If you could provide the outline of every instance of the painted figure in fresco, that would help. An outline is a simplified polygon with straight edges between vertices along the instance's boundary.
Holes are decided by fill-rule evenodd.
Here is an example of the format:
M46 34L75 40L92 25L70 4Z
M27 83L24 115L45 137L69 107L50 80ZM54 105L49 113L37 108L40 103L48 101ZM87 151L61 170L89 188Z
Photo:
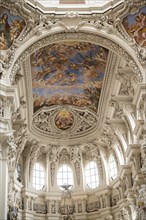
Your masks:
M62 111L56 116L55 121L56 126L60 129L65 130L71 127L73 123L73 115L69 112L65 110Z
M38 50L31 55L31 62L32 80L34 103L34 112L44 106L48 107L54 105L72 105L80 107L87 106L93 110L97 111L100 93L102 86L108 54L108 50L97 45L85 42L67 42L65 43L58 43L47 46ZM60 117L56 122L62 124L58 127L62 126L63 130L67 125L67 119L64 117Z
M146 12L146 7L142 8L141 8L139 13L137 13L133 15L131 15L131 14L124 18L123 23L124 26L129 35L135 40L137 44L138 44L142 47L146 47L146 14L145 10Z
M5 50L9 48L15 39L19 36L25 25L26 25L24 20L20 17L19 16L10 14L10 11L6 8L2 6L0 6L0 50Z
M1 41L3 38L3 42L6 41L6 44L8 48L11 44L10 30L10 26L8 22L8 15L7 14L3 14L3 15L0 20L0 31Z
M146 46L146 14L143 12L141 12L141 14L140 12L138 16L139 18L140 23L139 27L135 32L134 36L136 37L136 41L139 42L140 42L140 46Z

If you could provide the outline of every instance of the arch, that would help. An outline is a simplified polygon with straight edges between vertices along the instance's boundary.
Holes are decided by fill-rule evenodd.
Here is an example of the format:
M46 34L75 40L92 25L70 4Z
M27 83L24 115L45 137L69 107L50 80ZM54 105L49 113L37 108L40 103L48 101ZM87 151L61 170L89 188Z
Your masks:
M133 131L135 127L135 122L131 114L127 109L123 108L125 115L126 116L129 123L130 128L131 126L131 131Z
M126 150L128 146L126 141L122 133L117 129L116 128L116 133L121 144L121 146L124 152L126 152Z
M120 56L126 60L133 71L136 75L139 81L142 81L143 79L142 67L140 63L136 60L136 56L133 52L133 49L129 46L123 41L119 38L115 36L113 42L113 36L107 35L106 33L98 31L98 36L96 28L93 32L93 28L91 25L91 31L88 25L88 33L85 27L82 31L83 32L73 33L62 33L61 29L60 33L53 31L48 35L50 33L46 33L40 37L36 39L31 39L18 48L17 53L15 56L16 57L13 61L13 63L11 67L8 72L9 78L11 83L13 84L15 80L15 76L17 72L20 67L20 64L29 57L31 53L35 52L38 49L53 43L55 43L63 41L81 41L93 43L97 44L106 48L112 51Z
M119 158L119 163L120 165L124 165L125 161L124 163L125 160L122 149L119 143L115 143L114 145L115 153L116 153L118 160Z

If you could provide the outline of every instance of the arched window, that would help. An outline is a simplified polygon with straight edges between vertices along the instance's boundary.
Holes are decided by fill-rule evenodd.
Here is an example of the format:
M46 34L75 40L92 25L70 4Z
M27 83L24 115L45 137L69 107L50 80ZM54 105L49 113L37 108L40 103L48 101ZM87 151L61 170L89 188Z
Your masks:
M38 163L37 162L34 166L33 171L33 187L38 190L42 190L45 184L45 173L44 169L42 165Z
M113 155L112 154L109 158L109 173L111 180L114 180L117 176L117 167L115 159Z
M73 185L73 174L71 168L67 165L62 165L59 169L57 175L57 182L58 186L64 185L68 184Z
M97 167L96 163L94 161L90 161L85 168L85 175L86 183L88 187L93 189L97 187L99 183L99 178L98 174Z

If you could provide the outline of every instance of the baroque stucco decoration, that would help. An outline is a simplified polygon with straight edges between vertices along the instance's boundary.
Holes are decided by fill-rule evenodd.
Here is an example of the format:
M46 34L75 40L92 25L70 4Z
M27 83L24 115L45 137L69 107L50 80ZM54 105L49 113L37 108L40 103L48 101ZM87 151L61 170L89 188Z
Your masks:
M32 95L31 90L32 90L31 83L31 79L29 78L27 73L28 69L29 61L25 62L24 69L24 76L26 81L26 85L28 108L28 118L29 128L32 134L36 134L36 131L39 138L45 137L46 141L49 137L49 141L54 140L58 140L58 138L65 141L69 138L73 139L80 138L88 134L90 135L96 128L96 132L101 127L103 119L106 109L104 106L107 104L107 97L110 91L110 87L112 80L114 76L114 71L116 63L117 58L114 54L109 52L108 60L112 59L112 63L106 67L106 71L104 80L103 85L103 90L101 91L101 95L98 108L98 113L101 117L99 119L95 112L87 108L68 105L64 105L61 107L59 106L43 107L42 110L40 109L33 115ZM71 127L65 130L58 129L55 122L57 115L62 109L64 109L72 114L71 125L72 123ZM33 116L33 121L32 119Z
M39 40L32 45L27 48L19 57L13 66L11 71L10 78L11 83L14 84L15 82L15 78L17 73L20 68L21 63L25 61L30 55L30 54L34 52L41 47L43 47L52 43L62 41L70 41L68 40L77 41L81 41L94 43L102 46L114 52L116 52L121 56L123 57L135 74L139 82L143 80L143 77L140 70L138 65L137 65L133 59L129 54L129 53L125 51L122 47L109 39L106 38L102 36L99 36L95 34L81 33L82 32L78 33L65 33L53 34L43 38Z
M20 52L20 47L26 45L27 48L31 47L32 40L30 44L25 43L35 35L38 39L42 38L46 35L51 34L56 32L56 28L61 32L68 32L65 34L72 32L75 34L75 32L86 32L86 28L91 28L91 32L96 34L101 33L101 35L105 37L108 34L107 44L103 45L101 41L101 45L107 47L112 43L110 35L114 35L117 42L118 41L129 42L129 50L131 47L133 51L138 58L141 64L145 66L145 52L144 48L140 47L134 43L130 43L133 41L130 37L126 32L122 24L123 18L127 16L131 12L135 13L138 8L144 6L146 0L139 1L135 1L131 2L130 0L123 2L121 6L116 8L116 6L114 11L110 9L109 11L105 12L104 17L99 14L91 14L91 12L87 15L83 15L76 12L67 12L62 15L54 14L50 14L44 15L40 13L40 11L32 9L30 14L30 8L27 3L21 0L17 1L15 5L15 9L12 7L14 2L10 0L8 1L0 1L4 7L11 8L12 13L19 14L26 22L26 26L24 30L15 42L11 47L5 54L1 54L0 71L4 77L6 72L9 68L10 81L14 83L16 73L18 74L20 68L20 64L27 56L27 50L24 53ZM131 53L132 57L127 57L127 53L119 48L115 48L114 49L112 45L112 50L119 52L121 56L124 56L128 62L130 66L138 76L139 81L142 81L142 75L138 66L133 59L133 54ZM38 49L39 48L45 45L38 45ZM19 57L23 57L22 58L19 63ZM74 24L71 23L73 18ZM92 40L87 38L87 41ZM18 58L14 59L14 56ZM66 21L69 20L69 23Z
M35 129L41 132L41 131L48 136L57 138L61 139L74 138L78 136L84 135L94 129L95 129L98 122L98 118L97 118L96 114L84 109L76 108L72 106L64 106L60 107L56 106L58 107L48 108L43 108L36 113L33 118L33 125L34 129ZM67 120L63 118L60 119L61 125L56 123L56 117L62 112L69 112L71 115L71 119L69 117L69 124L68 122L68 118ZM72 121L72 117L73 119L73 124ZM71 124L70 125L70 120L71 120ZM57 122L58 123L58 119Z
M145 49L143 45L140 45L140 41L137 39L134 38L137 37L133 35L133 33L130 34L124 22L129 16L130 20L130 24L131 22L134 23L134 18L140 11L144 10L144 7L146 3L146 2L145 0L139 1L134 0L136 1L125 1L122 9L117 12L116 17L114 22L114 26L122 37L134 50L142 65L145 65L146 55L146 47ZM141 25L141 29L143 25L141 24L139 22L139 25ZM145 37L146 36L143 36L143 40ZM132 22L131 17L133 20L133 22ZM129 24L129 21L128 22Z

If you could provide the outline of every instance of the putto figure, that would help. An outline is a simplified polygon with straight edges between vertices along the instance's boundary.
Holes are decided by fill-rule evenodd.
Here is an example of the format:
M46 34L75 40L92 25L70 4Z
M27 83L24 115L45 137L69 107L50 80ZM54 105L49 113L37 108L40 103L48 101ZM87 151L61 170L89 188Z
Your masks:
M12 44L15 39L19 36L25 25L26 25L24 20L20 17L19 16L11 15L9 10L1 6L0 7L0 40L0 50L5 50L9 48Z

